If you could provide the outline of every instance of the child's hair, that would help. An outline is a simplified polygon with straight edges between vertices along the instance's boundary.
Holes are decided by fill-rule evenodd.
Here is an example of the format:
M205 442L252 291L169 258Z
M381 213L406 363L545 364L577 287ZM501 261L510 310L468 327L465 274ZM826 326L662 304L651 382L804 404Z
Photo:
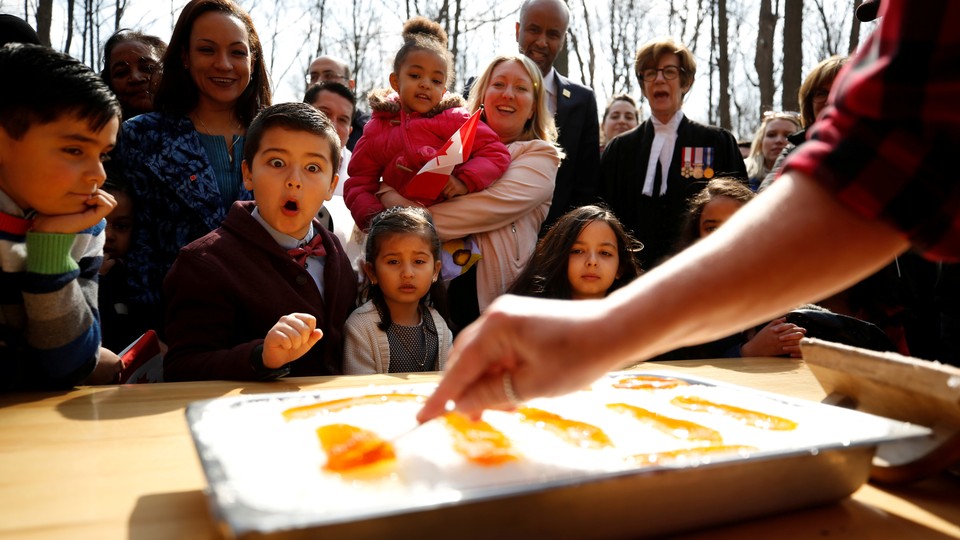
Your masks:
M197 105L199 98L199 91L188 70L184 66L183 55L189 51L189 41L195 21L202 15L211 12L220 13L237 18L245 27L248 35L251 61L251 80L239 98L234 108L238 119L245 125L249 124L260 109L271 104L272 94L261 43L250 15L240 6L232 0L192 0L183 7L172 33L168 48L162 60L162 77L155 96L155 106L157 110L179 116L186 115Z
M745 204L757 196L743 181L733 177L718 177L709 181L704 188L688 200L688 208L684 220L684 224L678 242L677 251L682 250L696 242L700 237L700 220L706 205L713 200L719 197L726 197L741 202Z
M569 211L558 219L539 242L534 253L520 274L507 291L511 294L556 299L571 299L573 294L568 277L568 270L570 251L585 227L594 222L603 222L610 226L616 236L619 260L618 275L607 292L612 292L629 283L642 273L636 255L643 247L626 229L611 210L601 205L587 205Z
M402 65L408 55L415 51L424 51L433 52L443 60L447 66L446 75L446 84L449 84L453 76L453 56L447 47L448 37L441 25L431 20L421 16L415 16L404 23L402 36L404 43L396 54L393 65L393 73L399 73Z
M10 44L0 49L0 76L5 82L0 85L0 125L11 138L18 140L34 125L53 122L67 115L73 115L82 120L87 120L92 131L99 132L112 118L121 118L121 109L118 100L99 75L78 60L45 46L28 44Z
M419 236L428 242L435 261L441 261L441 245L438 234L428 212L420 207L391 207L379 213L372 218L365 246L365 261L373 267L379 254L383 238L389 235L402 234L413 234ZM377 327L385 331L392 325L392 319L383 293L379 286L366 279L359 296L362 302L372 300L382 320ZM443 282L439 280L433 283L428 294L421 299L421 304L435 308L449 326L450 320L447 312L446 291Z
M244 147L244 159L250 165L258 151L264 132L268 129L277 127L293 131L302 131L325 138L330 146L330 154L332 169L335 174L339 170L340 160L340 140L332 123L321 111L306 103L289 102L270 106L262 110L254 119L247 130Z

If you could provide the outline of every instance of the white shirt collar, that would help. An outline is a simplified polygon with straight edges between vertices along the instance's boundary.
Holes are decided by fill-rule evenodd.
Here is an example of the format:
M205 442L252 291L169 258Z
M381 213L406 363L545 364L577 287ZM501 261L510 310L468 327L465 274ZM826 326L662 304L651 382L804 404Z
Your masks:
M556 115L558 108L558 82L556 68L551 67L551 69L545 77L544 75L544 88L548 95L547 104L551 114Z
M258 208L255 208L251 214L253 218L261 224L268 233L283 249L287 250L303 246L311 241L315 233L312 225L306 235L302 240L293 237L278 231L265 221L260 213Z

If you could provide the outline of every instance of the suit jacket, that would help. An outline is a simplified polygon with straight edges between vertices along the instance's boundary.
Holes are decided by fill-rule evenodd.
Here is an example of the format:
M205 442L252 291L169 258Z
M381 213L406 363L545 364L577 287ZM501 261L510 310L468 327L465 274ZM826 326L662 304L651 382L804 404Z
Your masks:
M186 117L174 117L155 112L133 117L122 125L118 139L117 157L134 192L137 217L137 223L127 261L130 280L132 309L145 311L144 315L159 322L159 308L163 279L176 258L181 247L217 228L226 217L227 211L221 199L213 168L192 122ZM240 187L239 200L252 200L252 193Z
M323 272L323 296L308 271L290 257L251 214L256 205L252 202L239 202L234 204L222 226L184 248L165 280L167 342L170 348L164 360L165 381L222 379L251 380L280 375L277 371L256 371L252 360L268 331L282 316L295 312L311 313L324 335L304 356L288 364L290 374L296 376L341 374L343 358L343 325L356 303L357 279L338 239L314 220L314 231L322 237L326 255Z
M549 213L543 225L544 229L565 213L572 208L596 202L598 194L599 146L599 123L596 97L593 91L587 87L573 82L556 72L557 82L557 109L555 120L559 132L558 143L566 153L557 174L553 199Z
M650 269L674 251L686 212L688 199L702 189L708 180L681 176L683 147L709 147L714 149L714 177L735 176L746 181L746 168L735 138L731 133L722 128L703 125L684 117L678 127L678 135L670 169L666 171L667 191L664 195L646 196L642 191L654 135L653 123L649 119L633 130L614 138L607 145L600 164L600 196L624 224L645 245L638 258L645 269Z

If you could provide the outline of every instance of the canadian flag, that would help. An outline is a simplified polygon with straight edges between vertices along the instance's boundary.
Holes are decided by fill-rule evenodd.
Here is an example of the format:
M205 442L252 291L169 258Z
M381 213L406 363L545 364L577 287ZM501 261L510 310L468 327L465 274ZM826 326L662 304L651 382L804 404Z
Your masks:
M436 156L426 163L410 181L406 188L407 198L431 201L435 201L439 196L453 170L457 165L466 161L470 157L482 107L471 115L464 123L438 151Z

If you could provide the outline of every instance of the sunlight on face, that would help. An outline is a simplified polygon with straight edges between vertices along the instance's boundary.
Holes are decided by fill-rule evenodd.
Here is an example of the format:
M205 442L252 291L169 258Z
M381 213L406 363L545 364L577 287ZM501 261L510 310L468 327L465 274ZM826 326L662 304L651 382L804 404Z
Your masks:
M618 275L620 262L617 236L611 227L604 221L593 221L584 227L570 251L568 262L568 274L573 300L604 298Z
M326 138L304 131L273 127L264 130L259 148L250 163L243 161L242 166L245 188L253 191L259 213L270 226L280 232L297 239L304 239L312 226L312 221L324 202L330 200L334 192L338 178L333 168L331 143Z

